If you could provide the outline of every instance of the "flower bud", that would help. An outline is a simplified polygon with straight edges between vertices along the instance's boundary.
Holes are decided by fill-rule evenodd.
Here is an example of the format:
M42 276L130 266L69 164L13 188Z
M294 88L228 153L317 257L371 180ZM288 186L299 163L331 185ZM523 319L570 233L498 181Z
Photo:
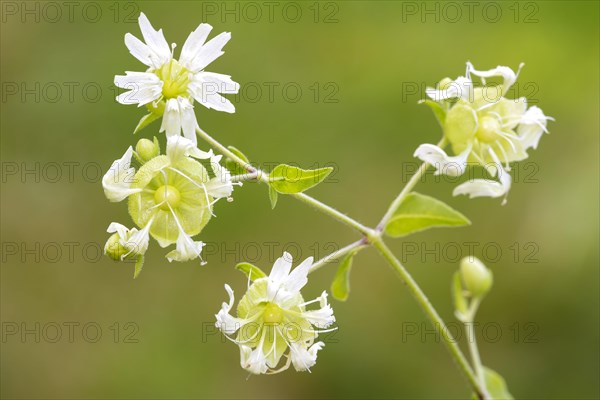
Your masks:
M490 289L493 282L493 277L492 273L480 260L472 256L463 258L460 264L460 273L465 287L473 297L483 297Z
M439 90L443 90L448 89L453 80L448 77L447 77L443 79L438 83L438 88Z
M139 140L136 146L136 152L142 161L146 162L155 157L159 155L160 150L159 146L158 141L155 136L154 141L144 138Z
M104 252L112 259L116 261L121 261L123 256L130 252L128 249L121 244L121 239L118 233L114 233L114 234L110 236L104 248Z

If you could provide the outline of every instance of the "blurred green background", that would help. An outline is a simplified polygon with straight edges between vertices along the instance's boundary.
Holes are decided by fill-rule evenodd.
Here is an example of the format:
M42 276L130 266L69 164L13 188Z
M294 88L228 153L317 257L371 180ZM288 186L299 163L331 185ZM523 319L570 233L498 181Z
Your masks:
M464 3L369 1L333 2L90 2L1 2L2 136L1 396L7 398L465 398L469 393L464 380L403 285L372 249L362 252L354 262L351 296L346 303L332 302L340 330L329 338L311 374L289 371L276 376L250 376L240 368L238 349L209 330L226 294L222 285L228 281L239 295L247 282L232 266L244 258L268 270L274 258L287 248L298 260L313 255L318 257L357 238L350 230L287 197L271 212L266 188L251 183L235 191L233 203L221 202L200 239L209 243L208 265L166 263L164 252L153 241L140 279L132 280L133 265L116 263L97 255L108 236L104 231L112 220L132 226L124 204L111 204L104 198L99 175L137 139L131 133L143 111L114 102L113 75L142 69L122 43L126 31L140 37L136 17L143 10L156 27L163 27L168 41L182 44L189 33L202 21L233 35L224 55L206 69L230 75L243 86L233 116L196 106L199 125L226 144L240 148L258 163L296 162L305 167L336 165L334 177L310 193L368 224L375 224L416 164L411 154L421 142L436 143L441 132L428 108L417 104L425 89L442 78L463 75L467 59L480 69L526 62L512 95L526 96L556 120L529 159L513 168L518 173L506 207L497 199L451 198L452 182L436 182L432 174L416 190L440 197L472 218L472 227L430 231L391 243L446 320L455 324L450 301L450 278L473 241L476 254L495 271L495 286L479 313L479 337L484 363L502 373L516 398L599 398L598 194L599 104L598 3L573 1L476 3L471 13ZM304 297L314 297L330 285L336 266L330 265L312 276ZM161 137L157 122L140 133L140 137Z

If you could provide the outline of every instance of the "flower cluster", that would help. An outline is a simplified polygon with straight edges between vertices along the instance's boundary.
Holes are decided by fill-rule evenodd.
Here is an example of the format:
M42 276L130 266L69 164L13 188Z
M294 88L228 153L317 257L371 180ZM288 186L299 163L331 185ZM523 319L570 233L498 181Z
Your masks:
M312 257L305 260L292 271L292 256L286 252L274 264L270 275L255 280L237 305L237 318L230 314L234 301L233 291L229 285L224 286L229 295L229 303L223 303L221 310L216 315L216 326L240 348L241 367L254 374L275 373L288 369L291 363L297 371L309 370L316 362L317 352L324 347L324 342L314 342L320 332L330 331L329 327L335 322L333 311L327 301L327 293L323 292L321 296L311 301L305 302L300 292L307 282L307 276L312 263ZM320 309L306 311L306 306L318 302ZM284 355L287 360L278 368Z
M467 63L466 76L451 80L447 78L441 81L436 88L427 88L426 93L432 100L443 128L445 137L455 155L450 157L441 147L430 144L424 144L418 147L414 155L423 161L433 165L436 169L436 174L445 174L455 176L462 175L468 163L483 166L497 181L486 179L474 179L458 186L453 190L454 195L465 194L471 197L503 197L505 201L512 182L509 163L526 159L530 148L536 148L543 133L547 131L546 124L553 118L545 116L541 109L536 106L527 107L526 98L508 99L504 96L516 81L522 65L516 73L508 67L502 65L487 71L476 70L471 63ZM498 77L502 79L502 84L495 86L486 86L486 78ZM472 76L479 77L483 85L476 87L472 80Z

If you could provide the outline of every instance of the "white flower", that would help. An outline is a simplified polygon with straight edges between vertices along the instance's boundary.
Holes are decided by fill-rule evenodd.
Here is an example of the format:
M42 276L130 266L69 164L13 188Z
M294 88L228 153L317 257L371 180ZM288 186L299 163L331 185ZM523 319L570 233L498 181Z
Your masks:
M130 167L133 148L130 146L121 158L113 162L107 173L103 176L102 183L105 194L108 200L112 202L119 202L123 200L131 194L139 192L142 189L136 188L130 188L133 182L133 178L135 173L135 169Z
M221 96L221 94L236 94L239 89L239 84L233 81L230 76L204 71L206 66L223 54L222 49L232 36L229 32L223 32L206 43L206 39L213 27L202 22L188 37L182 48L179 60L173 59L173 54L161 30L156 31L142 12L139 18L139 24L145 43L128 33L125 36L125 43L131 54L148 67L147 72L136 72L126 71L126 75L115 75L115 85L128 91L117 96L117 102L124 104L146 105L148 109L159 117L163 116L160 132L166 131L167 136L179 135L182 131L185 137L196 143L195 131L198 126L194 112L193 104L194 100L208 108L231 113L235 112L235 108L230 101Z
M312 257L307 259L291 271L292 259L290 253L285 253L275 263L269 276L254 281L238 304L236 317L230 314L234 303L234 292L228 285L224 285L229 297L229 302L223 303L221 309L216 316L216 326L232 341L240 347L241 366L248 371L255 374L274 373L283 371L291 365L298 371L308 370L315 365L318 351L324 347L324 342L314 342L320 332L325 332L335 321L333 311L327 301L326 291L317 299L305 302L300 292L308 280L307 276L312 264ZM313 310L306 310L306 305L319 303L320 308ZM284 357L286 362L281 362Z
M425 93L436 102L443 115L442 122L445 137L455 155L451 156L439 147L431 144L420 145L413 155L437 168L435 174L458 176L464 173L468 162L485 167L492 177L498 177L498 181L486 179L477 179L461 184L453 191L454 195L464 194L473 197L504 197L504 203L511 185L510 169L509 163L528 158L527 149L536 147L543 132L547 132L546 125L550 117L546 117L538 107L533 106L528 109L526 98L508 99L504 97L517 78L523 64L516 73L509 67L501 66L485 71L476 70L468 61L465 76L453 81L447 78L441 81L437 89L428 88ZM475 87L471 79L471 75L480 77L484 86L487 78L500 77L503 82L497 87Z

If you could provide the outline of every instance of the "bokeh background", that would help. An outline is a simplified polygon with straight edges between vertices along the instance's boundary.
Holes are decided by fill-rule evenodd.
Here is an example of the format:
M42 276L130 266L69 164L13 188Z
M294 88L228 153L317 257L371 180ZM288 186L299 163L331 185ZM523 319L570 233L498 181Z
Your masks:
M450 278L470 246L495 272L495 285L480 311L478 333L484 363L502 373L516 398L599 398L598 192L599 130L598 2L569 1L476 3L471 13L464 3L371 1L327 2L88 2L2 2L1 40L2 105L1 126L2 189L1 194L1 394L3 398L466 398L469 394L465 382L407 290L371 248L355 258L351 296L346 303L333 302L339 326L310 374L289 371L276 376L250 376L240 368L237 348L209 329L225 296L225 281L241 294L247 282L232 266L244 258L267 269L285 248L299 259L324 254L357 238L353 232L290 198L283 198L272 212L265 187L250 183L235 191L235 202L217 204L217 216L200 236L208 244L207 263L167 264L163 250L153 243L142 275L134 282L132 264L119 264L99 255L111 220L131 225L125 204L111 204L104 198L99 175L137 139L131 133L143 111L114 102L113 75L142 68L123 45L124 33L140 34L135 18L141 10L179 46L201 21L212 23L215 33L231 30L233 38L209 71L231 74L242 86L242 93L233 99L238 111L232 115L196 107L199 124L225 144L237 146L263 167L289 161L307 167L335 165L335 175L310 193L368 224L375 224L416 164L411 154L420 143L438 141L441 132L428 108L417 104L426 87L445 77L463 75L467 59L481 69L526 62L512 95L526 97L556 119L529 160L514 167L515 181L507 206L494 199L451 198L452 182L437 182L431 174L416 190L438 196L472 218L472 227L428 231L391 243L446 320L456 325L450 299ZM336 266L331 264L312 276L305 297L315 296L330 285ZM156 123L140 133L139 137L161 136Z

